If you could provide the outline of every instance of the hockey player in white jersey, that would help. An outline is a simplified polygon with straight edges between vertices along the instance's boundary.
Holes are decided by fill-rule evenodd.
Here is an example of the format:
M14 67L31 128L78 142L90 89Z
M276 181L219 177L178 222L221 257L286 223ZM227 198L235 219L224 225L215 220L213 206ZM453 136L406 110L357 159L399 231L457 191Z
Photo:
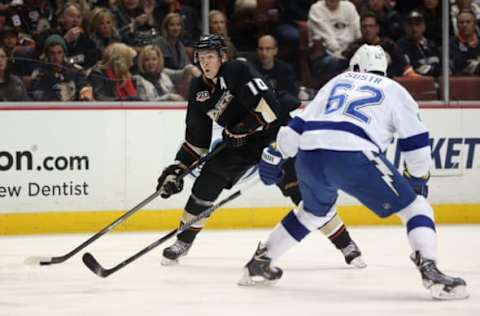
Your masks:
M239 285L251 285L274 282L282 276L282 270L272 265L275 260L305 237L311 231L325 224L335 212L339 189L353 196L380 217L397 215L405 225L412 250L411 259L419 270L424 285L435 299L467 299L466 283L463 279L446 275L439 271L436 264L437 256L437 241L433 210L427 201L429 173L431 158L428 130L420 118L418 106L408 92L396 82L386 77L387 63L384 51L380 46L362 45L350 60L350 70L335 77L324 86L305 110L291 120L288 125L279 131L276 144L265 148L259 167L260 177L267 186L276 183L282 176L281 167L287 157L296 157L296 169L303 201L297 213L289 213L275 228L265 243L260 243L252 259L246 265ZM399 145L405 159L405 168L402 176L383 154L396 135L399 140Z

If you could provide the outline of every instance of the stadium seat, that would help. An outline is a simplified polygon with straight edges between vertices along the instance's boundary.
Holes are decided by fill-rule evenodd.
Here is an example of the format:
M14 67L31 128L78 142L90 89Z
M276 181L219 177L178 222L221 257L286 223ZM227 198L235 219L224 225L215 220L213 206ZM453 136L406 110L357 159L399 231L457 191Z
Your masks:
M398 82L408 90L415 100L429 101L427 100L439 100L437 90L436 83L433 77L413 77L403 76L401 77L394 77L393 79Z
M470 76L457 76L449 78L449 94L450 100L480 100L480 77ZM444 82L442 78L439 79L440 87L440 95L443 99L444 94L442 82Z

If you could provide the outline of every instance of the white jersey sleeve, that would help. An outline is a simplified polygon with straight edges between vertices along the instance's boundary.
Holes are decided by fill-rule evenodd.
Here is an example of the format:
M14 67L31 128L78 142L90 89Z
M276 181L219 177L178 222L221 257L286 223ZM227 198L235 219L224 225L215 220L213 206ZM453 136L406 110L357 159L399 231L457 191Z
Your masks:
M418 177L425 176L429 171L432 163L428 129L423 122L420 117L418 105L408 92L399 84L395 83L395 89L392 89L392 97L396 102L393 106L393 122L398 136L400 149L403 153L408 170L414 176Z

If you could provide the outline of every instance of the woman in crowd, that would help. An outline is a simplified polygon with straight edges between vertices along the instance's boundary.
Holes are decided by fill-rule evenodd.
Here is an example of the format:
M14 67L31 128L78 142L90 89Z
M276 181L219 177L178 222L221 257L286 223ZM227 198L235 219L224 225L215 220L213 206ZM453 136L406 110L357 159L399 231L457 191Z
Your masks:
M161 37L156 41L156 45L161 49L165 59L165 67L171 69L179 70L184 68L191 63L190 59L188 56L186 49L181 40L184 28L182 17L177 13L170 13L165 16L161 26Z
M185 97L188 93L188 89L192 76L197 77L201 75L201 71L197 67L193 66L181 39L183 32L183 18L177 13L168 13L165 17L162 23L161 30L161 35L154 44L159 47L164 57L165 72L170 76L180 94Z
M215 34L222 35L224 39L227 46L227 56L229 60L235 58L237 53L236 47L235 47L228 34L227 24L227 20L225 15L222 11L216 10L211 10L209 14L209 29L211 34Z
M92 12L89 26L89 30L90 38L95 42L99 56L101 56L101 54L108 45L116 42L120 42L121 40L119 33L115 25L114 17L110 10L106 8L102 7L96 7Z
M130 70L134 63L134 59L137 53L133 48L123 43L113 43L106 48L103 54L102 59L92 71L88 78L93 88L93 92L95 100L100 101L149 101L146 93L147 89L145 85L146 80L142 80L136 76L133 76Z
M174 84L169 75L164 72L164 61L163 54L157 46L152 45L148 45L141 50L138 57L138 68L140 75L151 83L154 87L154 91L147 91L148 99L154 99L158 101L183 101L184 99L181 95L177 94Z

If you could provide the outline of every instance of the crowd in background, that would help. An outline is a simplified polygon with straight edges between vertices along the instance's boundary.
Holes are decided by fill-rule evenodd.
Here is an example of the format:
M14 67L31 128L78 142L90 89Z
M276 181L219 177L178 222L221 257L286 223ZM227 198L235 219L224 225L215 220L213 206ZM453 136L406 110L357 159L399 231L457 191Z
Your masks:
M0 101L181 101L187 99L190 79L201 74L193 59L193 45L201 34L201 0L84 0L70 1L50 0L0 0ZM442 73L442 4L440 0L395 1L391 0L210 0L209 25L211 33L221 34L226 38L228 58L240 58L248 62L267 78L274 88L298 95L306 92L303 86L317 90L331 78L346 69L350 58L358 47L365 43L383 46L389 61L388 76L393 77L439 77ZM451 0L449 7L450 28L449 33L450 62L448 66L452 76L480 76L480 0Z

